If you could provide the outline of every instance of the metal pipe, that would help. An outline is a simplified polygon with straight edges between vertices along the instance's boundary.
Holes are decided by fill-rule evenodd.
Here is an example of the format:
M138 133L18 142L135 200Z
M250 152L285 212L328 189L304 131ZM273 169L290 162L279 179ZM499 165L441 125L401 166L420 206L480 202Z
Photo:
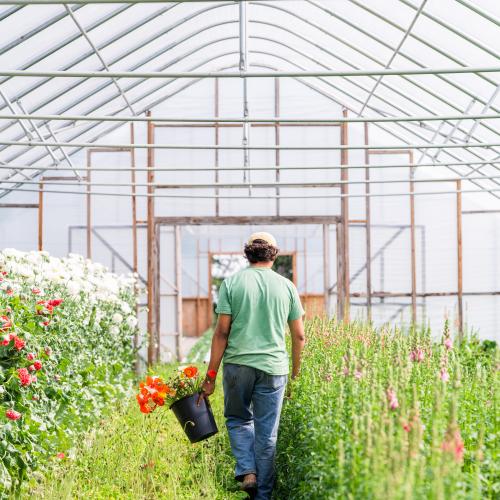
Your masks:
M265 72L215 72L158 72L118 71L109 72L95 71L61 71L57 70L49 71L15 70L0 70L0 76L17 77L90 78L143 78L147 79L194 78L200 79L207 78L252 78L313 77L376 76L427 75L450 74L491 73L500 72L500 66L486 66L484 67L464 67L430 68L385 69L335 71L309 71L293 72L287 71Z
M191 150L209 150L213 149L232 150L240 150L246 147L250 149L261 150L326 150L373 149L371 150L408 148L417 149L437 149L482 147L487 148L499 147L500 143L496 142L492 143L465 143L461 144L453 143L436 145L431 143L415 144L386 145L382 146L350 145L322 146L275 146L255 145L249 146L193 145L155 144L154 149ZM27 146L29 147L38 146L70 147L89 148L97 146L108 148L127 148L146 149L154 146L146 143L139 144L93 143L53 142L41 141L16 141L0 140L0 144L12 146Z
M483 120L500 118L500 113L474 114L466 114L406 116L381 116L342 118L289 118L278 116L266 118L240 118L236 117L230 118L220 118L216 117L210 118L175 117L157 116L153 117L139 116L86 115L33 114L24 114L16 113L15 117L9 114L0 114L0 120L12 120L13 118L39 120L73 121L120 122L138 122L171 123L175 124L180 123L190 124L195 123L205 123L209 124L224 123L264 123L277 124L325 124L346 122L350 123L393 122L412 122L464 120Z
M136 194L136 196L146 198L150 196L154 198L175 198L198 199L213 199L217 197L213 195L178 195L174 194L170 195L159 195L155 193L154 195L142 194ZM321 198L332 199L343 198L342 194L315 194L308 195L300 195L280 196L280 198L287 199L310 199ZM221 195L217 198L224 199L275 199L276 195L256 196L233 196ZM368 197L388 197L409 196L410 192L401 192L397 193L370 193ZM500 192L500 188L486 189L481 188L473 190L462 190L461 192L466 194ZM456 190L452 191L444 191L414 192L415 196L426 195L433 195L456 194ZM129 193L103 192L97 192L93 191L91 195L126 197L130 197ZM62 194L87 194L83 191L69 191L43 190L47 193ZM367 197L366 193L360 194L354 194L348 193L347 198L354 198ZM33 192L38 193L38 189L14 189L10 188L14 191L25 192Z
M194 172L203 171L234 171L242 170L243 167L199 167L195 165L178 167L155 167L155 172L183 172L190 171ZM307 166L300 165L294 166L284 166L283 165L262 167L256 166L250 166L249 170L266 171L278 168L281 170L337 170L344 168L340 165L320 166L315 165ZM500 164L500 160L495 161L475 161L432 163L428 163L418 164L419 168L432 168L452 166L485 165L483 164ZM72 170L70 167L44 166L29 165L31 166L5 164L0 166L0 170L5 169L22 169L27 171L44 169L46 171L60 171L62 172ZM349 165L349 169L382 168L386 169L407 167L409 164L399 164L371 164L367 165L363 164ZM96 172L101 171L111 172L130 171L132 167L102 167L92 169ZM147 167L137 167L133 170L137 172L148 172ZM468 174L465 174L463 179L468 180ZM491 178L491 176L483 176L486 178Z
M249 115L248 102L248 81L246 77L242 77L243 91L243 117L245 120L243 123L243 135L242 139L243 153L243 183L251 183L250 174L247 170L250 162L249 157L249 136L250 130L247 119ZM248 39L247 32L247 21L246 2L239 2L239 46L240 50L239 59L239 70L241 74L246 74L248 70L248 58L247 43ZM251 186L249 186L249 195L251 195Z

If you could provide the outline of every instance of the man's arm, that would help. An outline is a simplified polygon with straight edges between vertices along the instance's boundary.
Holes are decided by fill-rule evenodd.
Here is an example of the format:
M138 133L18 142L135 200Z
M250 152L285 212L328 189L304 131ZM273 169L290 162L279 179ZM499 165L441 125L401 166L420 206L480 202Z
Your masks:
M212 340L210 359L207 372L211 372L212 371L217 372L220 366L224 352L227 346L232 316L227 314L219 314ZM202 397L210 396L215 391L215 378L212 380L206 380L202 387L202 391L198 399L198 404Z
M302 317L298 318L299 319L292 320L288 322L291 334L292 346L292 379L296 378L299 374L300 370L301 358L301 354L303 350L305 343L305 339L304 326L303 322Z

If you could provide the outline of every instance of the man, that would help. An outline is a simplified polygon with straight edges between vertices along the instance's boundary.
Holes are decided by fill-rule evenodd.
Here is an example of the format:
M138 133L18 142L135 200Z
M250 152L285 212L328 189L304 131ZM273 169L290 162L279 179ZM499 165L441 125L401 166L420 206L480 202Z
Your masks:
M299 375L301 353L305 342L302 317L304 313L296 287L292 282L272 270L272 265L278 254L276 239L270 233L260 232L252 234L244 250L250 266L225 279L220 288L216 312L219 316L212 341L210 362L200 398L209 396L214 392L217 372L223 358L224 413L232 451L236 461L235 475L237 480L242 482L241 488L257 500L271 499L275 476L274 467L278 427L285 389L288 381L289 363L285 340L285 329L288 322L292 343L292 380Z

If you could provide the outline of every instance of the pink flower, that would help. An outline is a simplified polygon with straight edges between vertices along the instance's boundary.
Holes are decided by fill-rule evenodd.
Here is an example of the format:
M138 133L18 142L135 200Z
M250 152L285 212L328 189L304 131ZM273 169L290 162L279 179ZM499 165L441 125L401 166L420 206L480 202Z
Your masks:
M444 382L448 382L450 377L448 371L447 372L446 368L441 368L439 378Z
M410 353L410 357L411 361L420 363L421 362L424 360L425 356L425 354L423 350L419 348L416 349Z
M343 371L343 375L346 376L350 375L349 374L349 369L346 365L346 367L344 367Z
M460 432L457 427L456 430L447 432L447 436L445 440L442 444L442 450L453 455L456 462L460 462L462 461L465 449L463 441L460 434Z
M31 352L27 354L26 359L30 361L34 360L35 358L35 354Z
M10 319L7 316L3 315L1 316L0 317L0 331L6 332L4 331L6 331L12 327L12 323Z
M9 335L4 335L2 338L1 344L2 346L6 346L10 343L11 339Z
M32 365L29 365L28 369L31 371L35 371L35 368L34 364L30 364Z
M405 432L409 433L411 430L411 424L407 422L403 422L402 425L403 428Z
M451 338L452 337L447 337L444 341L444 345L447 350L451 350L453 346L453 342Z
M56 457L59 459L64 459L65 457L65 453L61 452L59 453L57 453Z
M14 340L14 347L19 351L25 347L26 343L24 340L18 337L15 337Z
M34 295L38 295L41 294L41 289L37 287L33 287L32 290L31 290Z
M32 378L26 368L20 368L17 370L21 385L22 386L27 386L31 384L32 380Z
M50 356L52 353L52 349L49 347L45 347L44 351L47 356Z
M14 421L20 419L22 415L18 412L12 409L8 409L5 414L8 419Z
M399 406L399 404L396 393L393 389L389 388L387 391L387 396L390 409L393 410L397 409Z
M354 376L357 380L360 380L361 379L363 375L361 371L360 370L356 370Z
M42 369L42 362L38 360L36 360L33 364L34 367L37 371Z

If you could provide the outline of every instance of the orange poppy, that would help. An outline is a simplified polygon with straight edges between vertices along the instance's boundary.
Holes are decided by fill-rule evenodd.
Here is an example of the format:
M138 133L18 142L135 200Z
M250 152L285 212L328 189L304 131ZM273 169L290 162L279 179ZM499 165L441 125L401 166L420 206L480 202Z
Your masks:
M198 373L198 369L194 366L188 366L183 371L186 376L186 377L191 378L195 377Z

